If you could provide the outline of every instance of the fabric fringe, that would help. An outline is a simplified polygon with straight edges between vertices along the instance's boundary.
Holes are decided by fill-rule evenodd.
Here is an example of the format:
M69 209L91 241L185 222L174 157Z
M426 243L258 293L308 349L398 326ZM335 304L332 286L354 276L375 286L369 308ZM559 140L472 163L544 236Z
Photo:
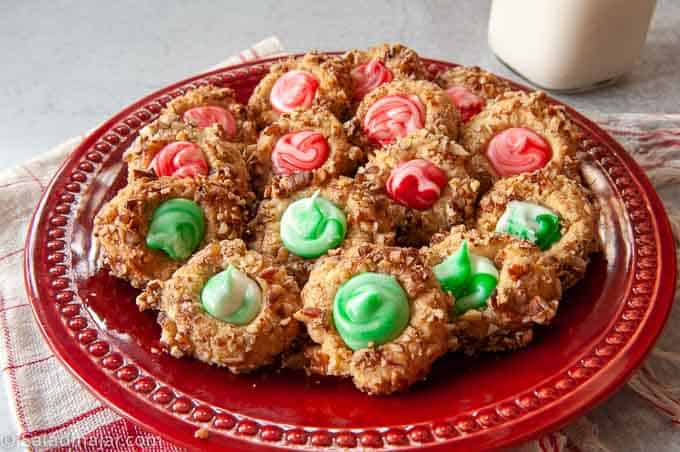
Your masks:
M659 381L648 360L634 375L627 385L643 398L651 403L659 410L669 416L674 424L680 426L680 399L674 393L678 392L676 388L671 387ZM676 364L680 364L680 356L676 353L669 353L665 355L666 359ZM658 352L655 356L659 357Z
M599 432L597 426L586 417L581 417L562 430L568 440L566 445L565 452L613 452L603 444L599 436Z

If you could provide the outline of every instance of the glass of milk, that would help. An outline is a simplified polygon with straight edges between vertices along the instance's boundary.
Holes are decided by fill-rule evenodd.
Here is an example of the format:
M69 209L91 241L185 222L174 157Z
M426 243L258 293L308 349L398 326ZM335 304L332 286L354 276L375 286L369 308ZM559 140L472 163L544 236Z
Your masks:
M557 91L580 91L610 83L632 69L642 50L655 6L657 0L492 0L489 27L489 44L496 56L514 71L541 88Z

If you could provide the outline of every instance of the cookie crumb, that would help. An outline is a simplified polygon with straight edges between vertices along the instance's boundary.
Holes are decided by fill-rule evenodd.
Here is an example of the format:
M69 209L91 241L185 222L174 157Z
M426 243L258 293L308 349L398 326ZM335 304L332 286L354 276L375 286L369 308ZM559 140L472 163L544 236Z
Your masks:
M203 428L200 428L194 432L194 436L195 438L204 440L208 438L209 436L209 430L205 428L201 427Z

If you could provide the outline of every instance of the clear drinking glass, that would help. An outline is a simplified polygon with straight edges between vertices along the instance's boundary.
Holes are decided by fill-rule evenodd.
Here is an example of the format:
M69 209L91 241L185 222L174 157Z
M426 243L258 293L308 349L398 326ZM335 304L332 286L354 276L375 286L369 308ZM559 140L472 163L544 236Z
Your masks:
M492 0L488 36L491 49L500 60L520 75L541 88L558 91L579 91L610 83L631 70L641 53L654 9L657 0Z

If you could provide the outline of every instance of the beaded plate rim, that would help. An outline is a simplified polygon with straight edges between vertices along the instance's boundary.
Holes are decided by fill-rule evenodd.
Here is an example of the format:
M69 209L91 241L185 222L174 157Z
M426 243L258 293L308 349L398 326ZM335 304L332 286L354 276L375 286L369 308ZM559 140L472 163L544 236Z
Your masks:
M633 230L633 281L618 319L611 323L604 341L582 355L578 363L565 372L554 375L544 384L478 410L418 424L365 430L353 428L343 429L305 428L250 418L202 403L175 389L163 385L99 336L93 320L79 311L84 302L75 293L69 236L82 187L93 181L110 153L158 116L163 105L186 90L207 84L227 85L244 78L264 75L272 63L286 57L277 57L219 69L178 82L143 98L110 119L84 139L59 168L43 195L31 221L25 244L24 274L27 292L40 329L54 352L79 381L120 414L175 443L195 447L214 446L192 436L200 427L223 440L217 445L246 446L264 448L332 448L397 447L466 448L471 446L506 447L560 427L600 402L616 390L639 365L658 337L669 314L673 298L676 275L674 246L660 246L672 242L670 224L660 200L641 169L615 140L595 124L566 105L551 99L554 103L565 106L567 112L588 134L581 147L607 175L610 184L622 201ZM430 69L440 70L457 64L423 58ZM38 250L44 250L49 270L40 271L36 258ZM615 363L621 364L613 375L604 371ZM511 426L512 434L498 435L501 430ZM101 381L114 387L104 391ZM39 280L50 281L47 286L40 287ZM512 83L518 89L529 90L523 86Z

